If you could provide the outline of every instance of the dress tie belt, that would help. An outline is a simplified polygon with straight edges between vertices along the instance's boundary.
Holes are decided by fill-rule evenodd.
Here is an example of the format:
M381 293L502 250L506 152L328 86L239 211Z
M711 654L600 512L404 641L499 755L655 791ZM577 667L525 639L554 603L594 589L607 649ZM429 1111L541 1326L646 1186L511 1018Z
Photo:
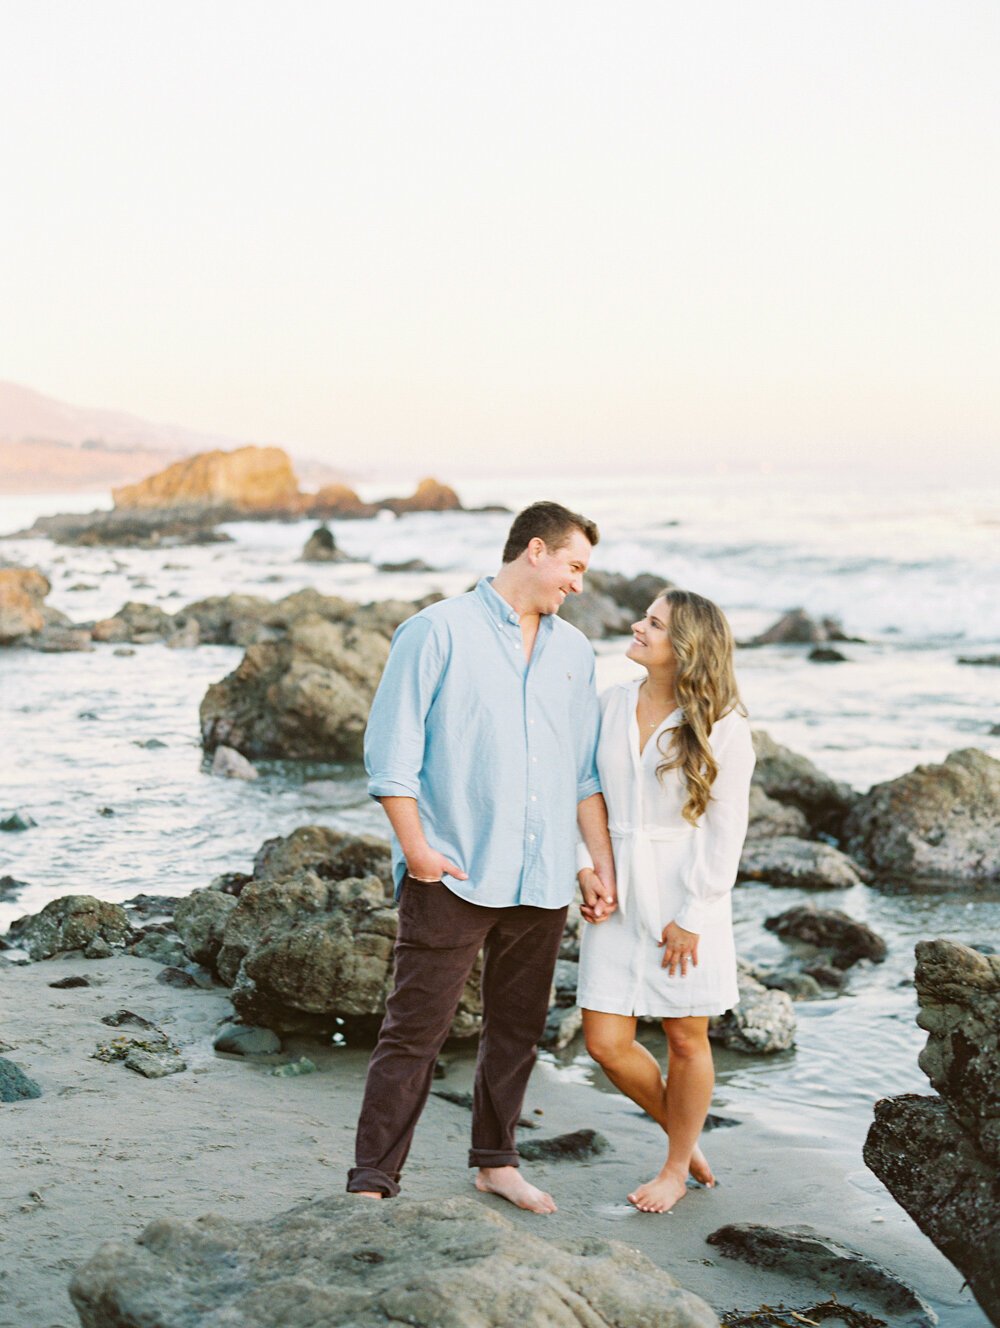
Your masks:
M614 851L619 910L627 917L629 908L635 907L643 927L659 943L664 923L660 917L655 858L653 848L654 843L682 841L694 835L694 826L648 828L612 823L609 828Z

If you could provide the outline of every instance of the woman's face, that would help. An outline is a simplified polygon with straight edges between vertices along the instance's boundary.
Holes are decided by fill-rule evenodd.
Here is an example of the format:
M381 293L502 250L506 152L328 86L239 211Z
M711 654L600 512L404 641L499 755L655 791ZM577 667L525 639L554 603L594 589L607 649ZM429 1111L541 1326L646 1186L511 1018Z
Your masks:
M676 661L669 633L670 606L664 597L660 597L652 604L642 619L632 624L632 640L626 652L626 656L650 670L674 670Z

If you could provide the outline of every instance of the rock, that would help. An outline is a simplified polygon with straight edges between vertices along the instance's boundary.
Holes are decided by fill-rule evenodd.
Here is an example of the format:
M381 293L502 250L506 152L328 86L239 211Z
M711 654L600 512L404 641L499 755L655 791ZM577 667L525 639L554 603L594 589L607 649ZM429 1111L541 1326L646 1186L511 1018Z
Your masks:
M1000 667L1000 654L994 654L982 656L967 656L958 658L957 663L961 665L996 667Z
M919 1063L940 1096L903 1095L878 1102L864 1148L865 1162L919 1226L968 1281L975 1297L993 1323L1000 1323L1000 1185L996 1182L1000 1163L1000 956L984 954L965 946L939 939L917 943L915 981L919 1005L918 1024L930 1034Z
M301 1055L299 1058L272 1069L268 1072L271 1076L284 1078L301 1076L317 1072L318 1068L314 1062L307 1057Z
M756 760L753 781L770 798L797 808L803 812L812 831L838 835L848 812L857 800L858 795L846 784L838 783L823 773L808 759L775 742L764 730L754 730L753 737Z
M0 567L0 646L12 644L41 631L46 625L42 602L52 587L49 580L37 570L17 567Z
M869 927L838 910L817 909L813 904L794 906L781 914L767 918L764 925L783 939L793 938L829 952L833 964L844 970L864 958L877 963L883 962L887 954L886 942Z
M574 626L592 640L624 634L629 631L632 615L621 607L608 595L590 589L566 598L559 610L559 615Z
M159 916L172 917L175 908L179 898L175 896L160 896L141 893L124 902L123 906L127 912L141 918L149 918Z
M576 1002L579 965L577 961L558 959L554 977L556 1005L562 1007L572 1007Z
M94 935L83 950L84 957L88 959L105 959L110 957L114 954L112 948L102 935Z
M562 1050L572 1042L582 1029L582 1012L579 1007L573 1005L567 1008L556 1005L548 1011L545 1028L539 1044L548 1050Z
M314 614L292 625L286 640L251 646L237 670L209 688L200 707L202 742L208 752L224 744L251 758L271 757L324 760L361 759L363 735L370 705L389 651L389 642L378 632L325 621Z
M118 646L112 652L112 654L117 657L133 657L137 653L134 648L126 646Z
M463 1107L471 1111L473 1107L473 1093L465 1091L444 1089L431 1089L432 1095L450 1103ZM539 1124L538 1120L524 1117L520 1117L516 1123L519 1129L537 1129Z
M846 985L847 978L844 970L831 963L819 962L803 963L802 973L811 978L818 983L820 987L833 990L838 992L843 990Z
M794 1048L797 1023L791 998L784 991L770 990L742 969L739 974L739 1004L727 1013L710 1021L709 1036L732 1050L750 1054L770 1054Z
M178 615L198 623L200 639L203 643L253 645L252 633L269 631L269 619L275 605L264 597L241 594L232 594L225 596L215 596L186 605Z
M845 642L852 641L860 643L859 639L846 636L838 620L826 617L817 622L803 608L796 608L785 613L765 631L747 642L740 643L744 648L776 644L808 644L820 646L827 642ZM810 653L809 659L820 659L824 661L845 658L836 651L818 651Z
M420 558L415 558L404 561L378 564L377 570L384 573L431 572L436 570Z
M27 882L21 881L9 875L4 875L0 877L0 901L4 901L12 899L19 891L27 887Z
M305 868L324 880L338 880L350 877L378 876L383 883L387 898L391 897L393 889L391 850L388 841L375 836L357 835L323 826L302 826L287 836L265 840L254 859L254 880L284 880Z
M674 588L674 583L655 574L643 573L631 578L619 574L590 569L585 577L587 589L607 596L623 610L628 620L625 631L629 630L632 621L642 618L655 600L667 589Z
M62 627L47 627L40 632L24 640L23 644L33 650L43 653L67 653L92 651L93 647L90 630L86 629L77 629Z
M828 646L816 646L809 653L808 657L809 662L826 663L847 662L848 657L834 647Z
M377 876L324 881L311 870L302 869L281 880L254 880L244 887L226 925L224 941L216 962L220 978L233 985L232 1001L241 1022L263 1025L278 1032L339 1030L343 1023L353 1030L369 1035L381 1020L392 979L392 956L397 920L396 910L388 906L384 882ZM468 983L451 1030L454 1037L470 1037L478 1032L481 1013L478 963Z
M171 649L194 649L200 644L200 628L197 620L191 619L184 621L176 619L176 629L166 638L166 646Z
M0 821L0 831L10 833L22 832L37 826L37 822L28 814L15 811Z
M922 1298L887 1269L869 1257L808 1229L776 1228L747 1223L723 1226L710 1234L706 1240L727 1257L741 1260L756 1267L779 1268L789 1276L809 1281L821 1286L835 1286L839 1299L845 1299L844 1292L863 1297L867 1306L874 1306L883 1312L902 1317L901 1321L909 1328L931 1328L939 1322L936 1313Z
M299 560L306 562L336 562L346 560L346 555L338 549L334 536L326 525L321 525L311 534L305 544Z
M202 545L230 541L232 537L215 529L219 521L226 518L233 519L240 514L234 509L207 509L199 504L186 508L98 511L87 514L62 514L38 518L26 535L47 537L60 544L81 547L165 548L180 545Z
M579 904L572 900L568 908L567 918L560 945L559 959L578 962L580 949L580 936L582 927L589 924L584 923L579 911Z
M166 1216L149 1225L136 1242L106 1242L73 1277L69 1293L85 1328L204 1328L225 1322L247 1328L372 1328L392 1322L427 1328L473 1324L480 1328L592 1328L596 1325L655 1325L659 1328L717 1328L718 1318L705 1302L684 1289L643 1255L622 1244L581 1236L558 1242L543 1239L472 1198L451 1198L422 1202L363 1204L345 1194L307 1202L266 1221L240 1222L212 1214L189 1222Z
M425 478L420 480L414 493L409 498L388 498L377 504L381 509L391 511L399 515L406 513L419 512L462 511L462 505L455 490L432 478Z
M244 780L250 782L257 780L259 775L255 767L241 754L228 746L220 745L214 752L211 769L213 775Z
M783 836L764 840L753 840L745 843L738 870L738 879L764 881L773 886L823 890L830 889L847 889L862 883L855 866L845 854L825 843L811 842L798 838Z
M165 1049L161 1051L151 1051L135 1046L130 1049L123 1058L125 1066L146 1078L155 1079L185 1071L187 1066L182 1057L174 1049Z
M519 1143L518 1150L522 1158L529 1161L585 1161L604 1153L611 1148L607 1138L593 1129L586 1128L569 1133L545 1139L528 1139Z
M121 905L101 901L88 895L66 895L51 901L37 915L28 915L14 921L9 928L8 938L26 951L32 960L43 960L67 950L86 950L98 937L110 946L122 945L129 935L129 922Z
M750 790L750 811L747 842L781 836L808 839L811 833L808 821L805 815L798 807L780 802L768 796L760 785L752 783Z
M128 952L136 957L152 959L166 966L181 964L187 959L181 939L171 930L156 927L144 929L140 937L128 947Z
M803 971L791 970L783 970L775 972L757 970L756 976L767 988L784 991L795 1001L816 999L822 997L822 987L815 977Z
M41 1087L21 1070L19 1066L0 1055L0 1102L6 1103L39 1098L42 1093Z
M310 516L324 518L368 518L374 516L379 509L376 504L363 502L354 490L341 483L332 483L321 487L309 502L307 510Z
M222 1026L216 1035L213 1044L215 1050L222 1053L243 1056L273 1055L279 1053L282 1048L281 1040L272 1030L256 1026L227 1023Z
M186 969L175 965L167 964L156 976L156 981L161 984L176 989L189 989L196 988L200 985L193 974Z
M73 974L63 978L52 982L47 985L51 988L61 990L70 989L91 987L91 981L87 976L80 974Z
M290 512L299 506L298 484L289 458L282 449L270 447L242 447L229 452L215 450L185 458L138 483L114 488L112 492L116 509L143 508L161 510L177 507L201 506L206 507L231 506L242 512Z
M975 748L952 752L942 765L920 765L897 779L873 786L856 804L844 828L847 849L878 873L911 881L945 881L967 884L1000 882L1000 762Z
M213 969L222 944L228 920L237 903L233 896L220 891L200 889L179 900L174 911L174 926L184 946L184 953L194 962Z

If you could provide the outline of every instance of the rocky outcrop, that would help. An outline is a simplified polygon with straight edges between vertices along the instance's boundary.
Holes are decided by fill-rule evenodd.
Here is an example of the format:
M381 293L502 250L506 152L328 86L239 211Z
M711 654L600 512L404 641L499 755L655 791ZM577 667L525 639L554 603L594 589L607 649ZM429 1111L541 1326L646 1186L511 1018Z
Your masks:
M587 574L583 592L566 598L558 614L574 625L589 638L596 640L630 633L632 622L644 616L648 608L659 595L674 584L651 573L641 573L632 579L617 573L594 571Z
M47 959L65 951L80 950L89 955L110 953L109 947L123 945L130 931L127 915L121 905L105 902L88 895L66 895L51 901L38 914L25 916L11 923L7 936L8 942L24 949L32 960Z
M768 796L759 784L751 783L747 842L781 836L808 839L811 833L808 820L803 812L796 806L778 801Z
M767 988L750 973L745 966L741 966L738 977L739 989L739 1003L734 1009L710 1021L709 1036L728 1048L747 1054L770 1054L794 1047L797 1022L791 997L782 990Z
M764 730L754 730L753 737L756 760L753 781L770 799L799 809L804 815L813 833L824 832L839 836L846 817L858 796L848 785L836 782L817 768L811 761L776 742Z
M749 641L741 644L745 647L754 647L772 644L806 644L813 645L831 642L858 641L846 636L838 620L827 617L815 621L803 608L796 608L786 612L767 629Z
M821 950L835 967L845 969L864 959L877 963L883 962L887 954L886 942L864 923L857 921L841 911L820 909L811 904L795 906L765 920L765 927L783 939L794 939Z
M302 826L287 836L270 839L263 843L254 860L253 879L275 881L285 879L302 870L309 870L323 880L339 880L349 877L377 876L382 882L387 898L391 897L393 884L390 844L377 836L351 834L323 826Z
M332 518L348 519L367 518L375 515L379 509L377 504L362 501L355 491L343 483L333 483L321 487L309 500L308 515L323 519Z
M106 1242L73 1277L69 1292L84 1328L196 1328L226 1322L246 1328L378 1328L390 1322L424 1328L475 1323L480 1328L538 1328L654 1324L659 1328L718 1328L716 1313L641 1254L625 1245L582 1236L560 1242L545 1240L472 1199L454 1198L424 1202L370 1204L339 1194L300 1205L266 1221L243 1223L211 1214L189 1222L167 1217L150 1224L136 1242Z
M855 866L846 855L826 843L806 841L800 838L780 836L772 838L748 841L744 847L738 870L738 879L763 881L773 886L820 890L849 888L862 882Z
M930 1034L919 1063L939 1096L905 1095L880 1101L864 1147L864 1160L918 1225L962 1273L991 1322L1000 1324L1000 1011L1000 956L985 954L941 939L917 944L915 980L920 1009L917 1023Z
M848 850L880 874L912 881L946 881L961 884L1000 883L1000 762L975 748L953 751L941 765L922 765L894 780L875 786L859 800L848 819L844 831Z
M180 622L175 617L157 606L129 600L113 617L97 621L91 629L92 638L98 642L145 644L164 641L173 636L180 629Z
M0 646L12 644L42 631L47 622L43 602L52 587L47 578L36 569L13 567L0 568Z
M433 478L425 478L420 480L413 495L403 498L389 498L381 501L378 506L382 509L391 511L398 515L407 513L424 512L461 511L462 505L455 490Z
M183 507L97 511L87 514L70 513L38 518L29 530L21 533L27 536L51 538L57 544L79 547L169 548L178 546L211 544L231 541L231 536L215 529L220 521L237 518L242 514L235 508L208 508L198 505Z
M305 562L326 563L345 561L348 557L338 548L333 534L326 525L321 525L311 534L304 545L300 560Z
M908 1328L934 1328L938 1321L936 1313L921 1297L886 1268L872 1259L833 1240L808 1231L744 1223L724 1226L711 1233L706 1240L728 1258L737 1259L758 1267L781 1269L786 1275L806 1280L818 1286L835 1286L840 1297L847 1291L851 1302L901 1318ZM802 1322L802 1316L795 1314L793 1319Z
M327 621L314 614L294 623L285 639L251 646L237 670L209 688L200 707L202 742L207 752L226 744L251 759L268 757L333 761L360 759L369 708L388 655L389 642L381 632Z
M200 889L179 900L174 911L173 925L182 942L187 959L213 969L224 938L225 930L231 913L237 904L236 898L219 890Z
M289 457L280 448L244 447L229 452L218 450L201 453L177 462L139 483L113 489L115 508L124 509L144 508L161 510L177 506L230 507L247 512L289 511L294 508L299 496L298 484Z

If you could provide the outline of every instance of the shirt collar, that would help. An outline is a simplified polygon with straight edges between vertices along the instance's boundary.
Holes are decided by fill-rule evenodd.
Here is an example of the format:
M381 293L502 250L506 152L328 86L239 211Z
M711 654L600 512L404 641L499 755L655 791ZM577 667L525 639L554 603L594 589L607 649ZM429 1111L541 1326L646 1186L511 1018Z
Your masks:
M493 577L482 577L477 584L476 592L487 611L499 624L519 624L519 616L510 604L493 588Z

